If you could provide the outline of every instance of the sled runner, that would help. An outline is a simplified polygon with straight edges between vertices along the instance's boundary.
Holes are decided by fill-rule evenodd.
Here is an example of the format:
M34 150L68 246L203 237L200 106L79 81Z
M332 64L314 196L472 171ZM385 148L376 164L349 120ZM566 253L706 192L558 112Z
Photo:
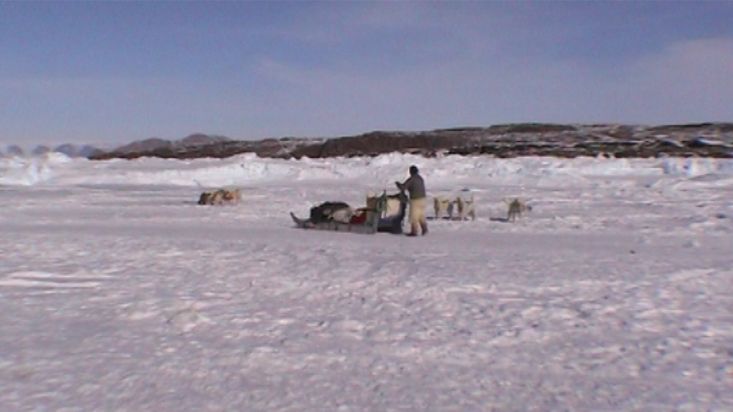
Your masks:
M357 209L352 211L348 205L342 202L326 202L312 208L310 212L310 218L306 219L298 218L294 213L290 213L292 219L298 228L347 232L366 234L373 234L377 232L388 232L396 234L402 233L402 224L405 214L407 199L404 193L388 196L385 191L382 196L367 198L367 207Z
M372 223L377 219L372 219L371 224L364 223L358 224L333 221L313 222L309 219L300 219L291 212L291 217L298 228L306 229L325 230L347 232L366 234L372 234L377 232L377 227Z

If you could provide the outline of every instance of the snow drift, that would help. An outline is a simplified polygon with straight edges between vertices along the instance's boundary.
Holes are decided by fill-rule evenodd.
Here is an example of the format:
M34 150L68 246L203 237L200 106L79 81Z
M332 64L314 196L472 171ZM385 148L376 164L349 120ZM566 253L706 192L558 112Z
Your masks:
M389 154L376 157L287 160L260 158L252 153L224 159L169 160L154 158L143 158L132 160L91 161L84 159L71 159L59 153L49 153L43 156L34 158L7 157L0 159L0 184L26 186L38 184L63 185L117 185L121 184L195 186L247 185L260 182L285 183L296 181L363 180L367 179L391 186L391 177L402 175L410 163L419 165L424 175L435 183L466 182L488 179L497 182L512 182L527 178L574 179L597 176L659 176L663 175L693 177L709 174L733 175L733 159L686 158L636 159L577 158L567 159L533 157L502 159L480 156L447 156L427 158L406 154Z

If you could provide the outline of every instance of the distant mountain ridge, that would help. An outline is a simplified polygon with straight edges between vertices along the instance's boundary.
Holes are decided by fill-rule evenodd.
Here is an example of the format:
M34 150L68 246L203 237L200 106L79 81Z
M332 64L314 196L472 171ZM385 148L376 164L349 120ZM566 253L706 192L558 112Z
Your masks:
M274 138L252 141L234 140L221 136L194 134L178 141L153 138L131 143L108 152L97 153L89 158L94 159L153 157L186 159L206 157L223 158L243 153L254 153L261 157L286 158L311 158L369 156L395 152L435 156L440 154L487 155L502 157L537 156L569 157L586 156L629 157L657 157L664 156L733 158L733 123L708 123L650 126L615 124L563 124L522 123L477 127L461 127L414 132L392 131L376 131L358 135L333 138Z
M209 135L201 133L195 133L177 141L173 141L154 137L133 142L117 148L113 150L113 152L125 154L126 153L132 153L149 152L161 150L173 150L197 147L201 146L229 141L227 137L215 135Z
M162 150L170 150L189 149L221 142L230 141L227 137L215 135L209 135L201 133L195 133L177 141L173 141L159 138L150 138L133 142L110 151L115 153L124 154L144 153ZM56 152L61 153L73 158L78 157L90 158L102 156L107 152L91 145L77 145L68 143L57 146L53 149L45 145L38 145L28 153L33 156L41 156L50 152ZM8 145L4 153L11 156L25 156L26 152L19 145ZM4 152L0 150L0 156Z

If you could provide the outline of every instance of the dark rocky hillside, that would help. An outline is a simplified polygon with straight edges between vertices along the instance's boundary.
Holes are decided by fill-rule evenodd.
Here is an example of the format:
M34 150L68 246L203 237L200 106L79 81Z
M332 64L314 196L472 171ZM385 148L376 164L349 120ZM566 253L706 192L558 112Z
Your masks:
M138 153L177 153L181 152L192 151L200 147L219 144L231 140L222 136L214 136L198 133L187 136L179 141L174 141L158 138L150 138L130 143L111 151L122 156L117 157L126 157L127 154L134 156ZM171 157L169 156L159 156L162 157Z
M286 138L251 141L231 140L219 137L215 140L208 140L197 134L177 142L154 139L135 143L107 152L94 155L92 159L133 158L146 156L183 159L205 157L223 158L243 153L255 153L261 157L290 158L311 157L309 158L368 156L394 152L421 154L425 156L434 156L439 154L488 155L499 157L538 156L572 157L583 156L634 157L657 157L664 156L733 158L733 123L711 123L653 126L605 125L565 125L526 123L480 127L456 128L417 132L401 132L377 131L359 135L325 139ZM198 144L183 144L187 139Z

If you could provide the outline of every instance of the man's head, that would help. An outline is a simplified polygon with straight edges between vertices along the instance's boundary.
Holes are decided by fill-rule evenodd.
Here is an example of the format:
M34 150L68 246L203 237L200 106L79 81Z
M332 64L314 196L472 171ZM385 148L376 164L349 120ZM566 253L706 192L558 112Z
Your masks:
M418 166L413 165L409 167L409 172L411 176L417 175L419 171L417 167Z

